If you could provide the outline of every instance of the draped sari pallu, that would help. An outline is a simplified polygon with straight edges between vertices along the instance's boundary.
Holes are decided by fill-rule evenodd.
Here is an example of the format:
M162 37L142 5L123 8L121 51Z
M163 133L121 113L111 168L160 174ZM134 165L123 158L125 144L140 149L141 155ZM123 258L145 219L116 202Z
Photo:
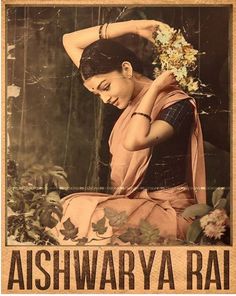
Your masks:
M96 245L103 245L111 243L113 233L118 234L129 227L137 227L142 219L159 229L161 237L173 239L185 239L186 233L191 219L187 220L180 215L185 208L195 203L206 203L205 188L205 170L203 144L202 133L199 119L194 99L190 97L175 85L167 85L164 91L160 92L157 97L151 116L154 121L160 111L181 100L189 99L194 108L195 118L191 134L189 149L190 156L187 170L188 174L187 183L175 187L148 192L148 189L138 190L143 179L152 155L152 148L148 148L132 152L125 149L122 144L122 139L127 127L132 114L136 109L140 101L149 88L151 83L146 83L137 97L133 99L131 104L126 108L117 121L111 133L109 141L110 151L112 155L111 168L111 184L115 189L113 194L90 193L77 193L69 195L61 200L63 211L63 216L60 222L51 230L52 234L56 237L61 245L72 245L77 244L76 239L66 239L63 234L64 222L70 219L71 223L79 230L76 238L87 238L87 244ZM104 209L113 209L117 212L121 212L125 211L127 218L125 224L121 229L117 229L109 224L107 220L105 224L106 232L98 238L94 239L95 234L92 226L104 217Z

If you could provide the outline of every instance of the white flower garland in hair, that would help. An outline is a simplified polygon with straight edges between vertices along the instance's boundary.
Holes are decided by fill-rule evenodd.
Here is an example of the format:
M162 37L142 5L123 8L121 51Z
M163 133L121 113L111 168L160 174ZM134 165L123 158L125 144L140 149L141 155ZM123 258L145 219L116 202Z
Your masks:
M183 35L180 30L176 30L168 26L158 26L156 30L153 35L154 40L154 44L157 52L156 57L153 63L155 65L154 74L155 77L159 76L162 72L168 70L172 70L176 77L176 79L181 87L190 93L194 93L199 90L200 84L200 80L193 76L193 72L197 67L197 56L200 54L198 50L194 49L192 45L186 41Z

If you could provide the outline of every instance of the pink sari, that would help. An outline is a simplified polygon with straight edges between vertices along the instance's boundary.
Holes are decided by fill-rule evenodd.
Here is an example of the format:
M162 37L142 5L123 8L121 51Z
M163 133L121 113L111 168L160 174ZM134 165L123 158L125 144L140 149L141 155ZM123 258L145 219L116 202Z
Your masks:
M114 234L118 243L122 243L117 237L128 228L133 228L138 226L142 220L146 221L154 227L159 229L161 237L174 239L178 238L185 239L186 234L190 221L183 218L181 214L185 208L195 203L206 203L205 190L205 172L204 157L202 133L199 118L197 113L195 101L175 85L170 85L166 87L164 91L158 94L151 116L153 120L157 117L158 113L165 108L181 100L188 99L193 104L195 112L195 120L191 136L190 153L192 159L189 159L187 184L184 184L171 188L150 192L146 189L139 191L137 190L143 179L149 163L152 153L152 149L148 148L133 152L127 151L122 144L122 139L132 114L136 109L145 92L149 89L150 83L146 83L138 95L124 111L117 121L112 131L109 141L110 151L112 155L111 168L111 182L114 189L114 194L84 193L77 193L69 195L61 200L63 209L63 216L60 222L51 230L52 234L56 237L61 245L72 245L77 244L79 238L86 238L87 244L94 245L103 245L114 242ZM102 235L98 235L94 229L94 225L104 217L104 209L115 211L120 218L125 217L125 224L118 228L111 224L109 219L104 218L103 223L106 230ZM65 221L69 220L79 232L71 239L65 239L64 233Z

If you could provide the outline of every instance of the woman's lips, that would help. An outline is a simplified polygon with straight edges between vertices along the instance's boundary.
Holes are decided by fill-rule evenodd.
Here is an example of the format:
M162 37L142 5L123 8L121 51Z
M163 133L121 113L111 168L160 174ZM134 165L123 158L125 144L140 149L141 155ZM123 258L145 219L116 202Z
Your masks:
M119 98L118 98L112 102L112 105L117 106L117 105Z

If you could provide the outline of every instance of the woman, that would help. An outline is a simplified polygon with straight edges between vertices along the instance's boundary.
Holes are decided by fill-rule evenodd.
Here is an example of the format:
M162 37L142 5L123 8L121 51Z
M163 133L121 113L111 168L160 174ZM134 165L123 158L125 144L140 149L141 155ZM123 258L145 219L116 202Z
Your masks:
M63 210L63 218L52 231L61 244L77 244L84 243L93 244L122 243L131 241L124 234L133 229L137 236L131 243L157 243L157 237L150 239L143 234L139 227L148 227L152 234L158 229L161 238L185 239L187 229L191 220L184 219L181 214L185 208L197 202L205 203L205 180L204 159L201 129L194 100L179 88L172 73L168 71L159 76L154 82L142 75L142 65L134 53L110 39L129 33L134 33L153 41L152 36L156 26L167 26L157 21L139 20L98 26L74 32L63 36L63 44L69 56L79 69L84 82L84 86L91 92L100 96L104 103L109 103L120 109L125 109L117 121L112 131L109 141L110 151L112 156L111 165L111 183L114 190L112 195L95 193L77 193L67 196L62 200Z

